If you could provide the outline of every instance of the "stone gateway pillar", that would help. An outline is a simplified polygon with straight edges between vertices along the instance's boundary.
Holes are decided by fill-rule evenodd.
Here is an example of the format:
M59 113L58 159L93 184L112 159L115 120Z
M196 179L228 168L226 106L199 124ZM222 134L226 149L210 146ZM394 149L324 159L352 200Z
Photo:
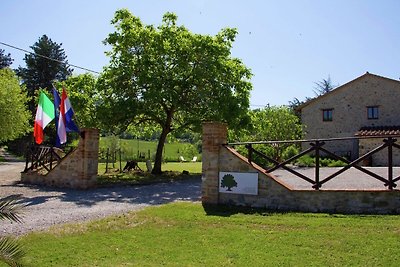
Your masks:
M97 185L98 161L99 139L99 133L98 129L90 128L83 128L81 131L78 147L70 153L65 156L51 171L43 175L39 170L29 171L21 174L21 181L27 183L51 186L67 188L82 189L86 189L94 187Z
M82 161L82 168L79 175L79 180L82 180L82 184L81 187L86 188L95 186L97 182L98 166L99 142L99 130L92 128L84 128L79 145L81 145Z
M203 122L202 165L202 200L203 204L218 204L219 192L218 193L219 183L219 154L223 144L227 144L227 124L218 122Z

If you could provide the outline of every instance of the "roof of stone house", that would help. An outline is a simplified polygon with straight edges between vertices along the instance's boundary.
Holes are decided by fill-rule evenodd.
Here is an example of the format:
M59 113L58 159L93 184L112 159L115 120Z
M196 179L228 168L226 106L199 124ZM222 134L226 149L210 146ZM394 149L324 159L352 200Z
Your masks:
M400 81L385 77L374 74L372 74L368 72L366 72L366 73L338 87L334 89L329 92L314 98L304 103L296 108L296 110L301 111L301 109L309 105L310 104L320 100L321 99L329 96L332 94L342 90L349 86L349 85L366 77L369 76L377 77L383 79L394 82L400 83Z
M400 135L400 126L371 126L369 127L363 127L358 130L355 134L355 136L385 136L396 135Z

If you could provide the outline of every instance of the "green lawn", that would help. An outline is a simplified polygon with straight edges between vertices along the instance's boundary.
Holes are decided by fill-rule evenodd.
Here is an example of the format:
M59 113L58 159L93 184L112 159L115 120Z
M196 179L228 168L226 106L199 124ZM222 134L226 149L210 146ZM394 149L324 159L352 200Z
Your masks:
M162 164L162 170L165 171L170 171L181 172L185 170L190 172L191 173L201 173L202 171L202 167L201 162L184 162L182 163L178 162L170 162ZM106 170L106 163L99 163L98 168L98 173L100 174L104 174ZM147 171L145 162L139 162L139 166L143 171ZM115 169L120 169L119 162L118 162L114 164ZM122 161L124 162L121 162L122 170L125 166L127 161ZM112 164L109 164L109 168L112 168Z
M137 160L139 154L148 159L153 159L156 152L157 142L153 141L147 141L131 139L117 139L118 145L121 149L122 153L122 158L125 160ZM191 160L195 156L200 157L197 151L193 145L189 143L183 143L175 142L173 143L166 143L163 152L163 156L164 160L168 161L179 161L179 156L183 156L187 160ZM107 149L112 147L112 141L117 141L112 138L106 137L102 137L100 140L100 150L105 156L105 152ZM119 159L119 155L117 155L117 159Z
M72 225L53 229L47 233L34 233L20 238L27 250L25 262L27 266L398 266L400 259L400 216L372 216L284 213L239 213L235 210L227 211L211 211L213 215L207 215L200 203L173 203L166 205L149 208L141 211L109 218L86 224Z
M146 171L146 167L144 162L139 162L139 167L144 171L142 172L136 171L124 173L119 173L119 163L114 165L115 169L108 170L110 172L105 173L106 168L104 163L99 163L98 178L98 185L123 184L147 184L157 182L162 182L175 180L190 179L201 176L202 169L202 162L183 162L185 163L174 162L166 163L162 165L163 175L153 175ZM122 170L127 162L121 162ZM187 171L189 173L183 173L183 171Z

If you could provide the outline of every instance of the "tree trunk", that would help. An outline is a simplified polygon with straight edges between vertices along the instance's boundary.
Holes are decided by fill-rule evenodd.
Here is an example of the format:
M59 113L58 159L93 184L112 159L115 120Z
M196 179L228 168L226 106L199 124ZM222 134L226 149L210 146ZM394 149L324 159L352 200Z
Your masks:
M152 171L152 174L161 174L162 172L161 168L162 160L162 155L167 135L171 132L171 129L173 112L174 111L171 110L167 111L167 116L164 126L163 124L162 130L157 147L157 149L155 158L154 167Z
M170 128L169 126L167 130L165 127L162 130L157 147L157 149L155 157L154 167L152 171L152 174L161 174L162 172L161 168L162 160L162 156L163 150L167 136L170 131L169 128Z

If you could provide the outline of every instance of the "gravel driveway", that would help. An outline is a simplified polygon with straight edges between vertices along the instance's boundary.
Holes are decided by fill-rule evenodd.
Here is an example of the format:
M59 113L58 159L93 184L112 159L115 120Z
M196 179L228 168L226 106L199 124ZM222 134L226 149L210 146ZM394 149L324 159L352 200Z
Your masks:
M201 192L201 178L183 181L142 186L119 186L86 190L59 189L40 186L26 185L20 183L20 173L24 168L24 163L18 162L4 162L0 164L0 198L11 196L20 196L23 203L27 204L23 214L23 223L12 223L8 221L0 221L0 235L19 235L24 234L30 231L37 231L44 230L54 225L72 222L78 222L105 217L111 215L141 209L147 206L158 205L180 200L187 201L199 201Z

